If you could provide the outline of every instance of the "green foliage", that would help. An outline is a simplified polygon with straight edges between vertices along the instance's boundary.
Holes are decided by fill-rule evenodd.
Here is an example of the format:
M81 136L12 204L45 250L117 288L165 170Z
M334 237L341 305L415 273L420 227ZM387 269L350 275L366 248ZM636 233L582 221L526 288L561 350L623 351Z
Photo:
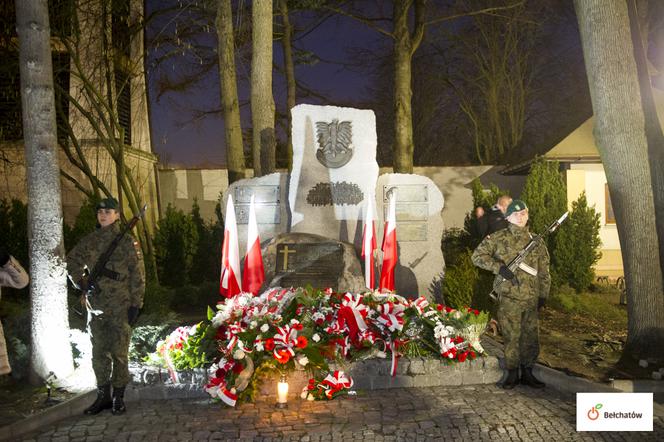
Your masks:
M146 314L165 314L169 312L172 306L173 301L175 297L175 290L158 284L157 283L148 281L146 285L146 289L144 299L143 313L141 317Z
M26 269L29 268L29 248L27 230L27 205L16 199L9 201L2 199L0 202L0 244L4 245L11 255L15 257Z
M129 349L129 360L139 362L145 359L149 354L153 352L159 341L165 339L178 322L178 318L175 314L171 313L165 316L161 316L158 325L139 325L133 329ZM150 318L145 318L141 314L140 323L144 323L144 321L153 322Z
M97 225L96 207L97 201L88 198L81 207L72 228L65 224L63 225L63 229L65 248L68 252L86 235L94 231Z
M169 286L181 286L188 282L198 242L198 233L191 215L186 215L180 210L174 208L169 204L163 218L159 220L154 240L159 280Z
M447 305L457 309L470 306L473 298L474 289L475 283L478 277L478 270L471 261L471 251L464 251L457 259L456 265L447 268L442 288L444 300Z
M559 163L556 161L547 161L540 157L536 159L527 178L521 197L525 202L529 209L529 224L532 232L542 233L546 227L562 215L567 209L567 202L566 187L563 177L559 171ZM553 241L549 241L550 247ZM548 251L552 252L551 247Z
M547 306L563 312L577 314L586 317L591 318L596 321L606 323L610 322L620 324L626 329L627 325L627 313L625 309L618 305L607 301L607 295L583 292L578 294L572 287L564 285L557 289L547 301Z
M468 231L457 228L451 228L444 231L442 239L442 249L446 267L450 267L458 265L460 260L465 253L474 248L473 239Z
M557 286L567 283L578 292L588 289L594 281L595 277L593 266L601 256L600 252L601 240L599 235L600 225L600 214L595 211L593 207L588 207L585 191L578 199L572 203L572 209L568 218L559 229L554 241L554 247L555 253L551 256L553 283Z
M194 201L191 213L192 222L198 235L195 252L192 259L192 265L189 274L189 281L196 283L203 281L210 281L219 280L220 262L220 254L223 232L223 225L216 223L208 223L200 216L200 207L196 199Z
M194 311L199 312L207 306L214 305L221 299L219 293L219 280L203 282L197 285L185 285L174 289L174 294L170 304L173 309L177 311Z

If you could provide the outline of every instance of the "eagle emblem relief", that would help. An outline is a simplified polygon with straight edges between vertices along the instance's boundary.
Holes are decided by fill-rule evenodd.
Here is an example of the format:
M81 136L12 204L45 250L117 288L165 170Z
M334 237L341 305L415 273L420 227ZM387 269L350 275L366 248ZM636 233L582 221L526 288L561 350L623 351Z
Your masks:
M316 122L317 139L319 146L316 152L316 157L320 163L329 168L339 168L345 165L349 162L353 155L352 134L352 125L350 121L340 121L334 118L330 123L324 122Z

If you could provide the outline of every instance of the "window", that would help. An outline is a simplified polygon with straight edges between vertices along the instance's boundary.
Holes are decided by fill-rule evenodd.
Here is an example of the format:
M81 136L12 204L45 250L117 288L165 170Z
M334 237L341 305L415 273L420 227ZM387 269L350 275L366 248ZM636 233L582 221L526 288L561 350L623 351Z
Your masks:
M605 184L605 224L614 224L616 223L613 209L609 192L608 184Z

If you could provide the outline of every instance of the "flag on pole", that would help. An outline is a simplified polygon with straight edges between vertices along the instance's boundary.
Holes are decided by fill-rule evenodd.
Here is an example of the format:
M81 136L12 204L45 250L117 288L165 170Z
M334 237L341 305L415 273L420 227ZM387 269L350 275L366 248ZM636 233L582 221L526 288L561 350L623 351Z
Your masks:
M365 215L361 255L364 260L365 276L365 283L366 287L373 290L375 287L375 276L374 253L377 246L375 224L373 216L373 205L370 197L368 201Z
M222 252L222 256L220 286L220 294L228 298L230 298L241 292L241 287L240 262L239 255L238 236L234 206L232 196L229 194L227 204L224 237Z
M247 243L243 274L242 280L242 284L244 291L249 292L256 296L264 281L264 268L262 256L254 203L254 196L252 195L250 203Z
M381 250L383 251L383 260L380 278L379 287L382 290L387 290L394 291L395 283L394 276L394 272L398 258L397 253L396 218L396 196L393 190L390 195L388 214L385 225Z

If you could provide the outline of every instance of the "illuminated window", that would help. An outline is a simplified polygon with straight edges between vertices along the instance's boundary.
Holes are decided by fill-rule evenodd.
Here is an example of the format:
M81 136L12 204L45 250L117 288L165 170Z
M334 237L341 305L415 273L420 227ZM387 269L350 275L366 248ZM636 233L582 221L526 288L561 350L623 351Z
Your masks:
M614 224L616 223L613 209L609 192L608 184L605 184L605 224Z

